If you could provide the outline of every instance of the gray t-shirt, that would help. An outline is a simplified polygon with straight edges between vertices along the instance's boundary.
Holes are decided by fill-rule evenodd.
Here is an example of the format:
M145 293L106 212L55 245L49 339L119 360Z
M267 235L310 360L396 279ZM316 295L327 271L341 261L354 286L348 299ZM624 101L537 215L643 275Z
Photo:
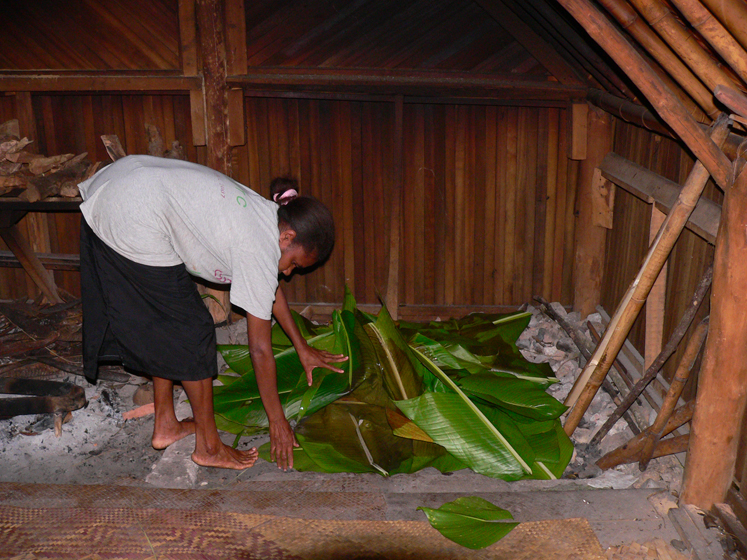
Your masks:
M184 263L191 274L215 283L231 283L230 301L260 319L270 319L278 283L278 265L280 257L277 205L230 178L205 166L179 160L137 155L123 158L105 168L79 185L82 198L81 210L88 224L100 239L119 254L135 262L152 266L171 266Z

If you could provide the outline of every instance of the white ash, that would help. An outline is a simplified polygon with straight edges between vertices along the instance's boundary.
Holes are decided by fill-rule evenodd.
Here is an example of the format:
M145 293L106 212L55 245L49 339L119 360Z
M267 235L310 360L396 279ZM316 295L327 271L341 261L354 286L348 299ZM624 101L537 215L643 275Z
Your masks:
M163 468L156 464L172 455L153 450L150 446L153 416L124 421L121 414L135 407L131 399L139 384L146 382L143 377L131 376L129 384L100 382L94 387L79 377L69 376L61 379L84 387L89 405L72 413L72 421L62 426L62 437L55 438L52 415L22 416L0 421L0 451L3 462L0 479L5 481L67 483L105 483L134 484L151 474L154 479ZM646 472L640 472L636 464L622 465L605 474L593 463L605 452L629 440L633 436L624 420L619 420L597 449L589 449L588 443L615 407L610 396L600 389L572 438L575 447L574 456L564 476L568 478L594 479L601 486L618 487L627 483L637 487L660 487L678 491L682 474L681 464L672 456L652 460ZM549 364L558 380L547 391L561 402L566 398L581 370L580 353L566 332L554 321L530 305L532 316L528 327L520 336L517 345L527 360L537 363L544 362ZM247 344L246 321L241 321L217 330L218 343ZM192 414L180 388L177 392L177 418L183 418ZM569 313L566 319L586 333L586 327L577 313ZM194 481L194 473L187 468L184 472L184 484L201 484ZM182 459L190 464L189 454L185 450ZM590 316L593 322L601 323L599 317ZM184 442L187 451L191 443ZM101 467L104 458L106 467Z
M587 445L616 408L616 403L604 389L600 388L571 438L575 447L574 455L565 473L566 477L596 479L603 485L609 480L609 487L618 487L625 484L636 487L655 487L666 488L675 493L679 491L682 477L682 464L674 457L665 457L652 460L646 471L641 472L636 464L625 464L604 472L594 464L600 457L629 441L634 435L624 419L620 419L611 429L599 445L592 449ZM559 382L550 386L547 392L560 401L564 401L582 370L583 359L577 347L565 330L555 321L531 305L526 309L533 313L528 326L519 337L517 346L528 361L535 363L548 363ZM592 323L597 333L602 333L604 329L599 313L590 315L582 322L578 311L565 314L565 319L573 326L593 340L586 325L587 321Z

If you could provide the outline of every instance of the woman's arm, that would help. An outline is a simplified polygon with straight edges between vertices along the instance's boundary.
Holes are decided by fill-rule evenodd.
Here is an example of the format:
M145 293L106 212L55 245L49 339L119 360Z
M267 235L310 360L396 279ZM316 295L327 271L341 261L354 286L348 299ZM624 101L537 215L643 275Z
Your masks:
M306 373L308 385L313 383L312 373L315 368L322 367L340 373L344 371L329 364L345 361L349 358L341 354L335 354L310 347L301 334L293 318L288 304L281 286L278 286L275 302L273 306L273 314L294 346Z
M269 421L269 429L271 441L271 458L277 462L279 468L286 470L293 467L293 448L298 446L291 427L284 414L277 387L276 365L271 344L271 320L260 319L247 312L247 321L249 344L249 348L261 399Z

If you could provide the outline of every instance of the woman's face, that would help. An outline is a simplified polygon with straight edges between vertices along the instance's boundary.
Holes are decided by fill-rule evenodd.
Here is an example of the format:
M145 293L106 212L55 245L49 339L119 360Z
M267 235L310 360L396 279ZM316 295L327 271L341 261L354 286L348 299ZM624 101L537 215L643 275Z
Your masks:
M316 254L310 254L299 244L294 244L295 236L295 232L291 230L284 230L280 236L280 240L281 257L279 261L279 272L286 276L290 276L296 268L307 268L316 264Z

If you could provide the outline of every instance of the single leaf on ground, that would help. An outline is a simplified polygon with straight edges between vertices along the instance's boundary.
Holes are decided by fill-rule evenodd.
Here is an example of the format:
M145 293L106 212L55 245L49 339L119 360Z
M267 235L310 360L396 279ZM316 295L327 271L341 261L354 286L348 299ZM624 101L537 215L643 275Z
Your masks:
M513 530L520 523L511 521L513 517L510 512L498 507L486 500L475 496L457 498L452 502L447 503L436 509L424 507L417 507L425 513L431 525L445 537L461 545L471 549L480 549L492 545Z

